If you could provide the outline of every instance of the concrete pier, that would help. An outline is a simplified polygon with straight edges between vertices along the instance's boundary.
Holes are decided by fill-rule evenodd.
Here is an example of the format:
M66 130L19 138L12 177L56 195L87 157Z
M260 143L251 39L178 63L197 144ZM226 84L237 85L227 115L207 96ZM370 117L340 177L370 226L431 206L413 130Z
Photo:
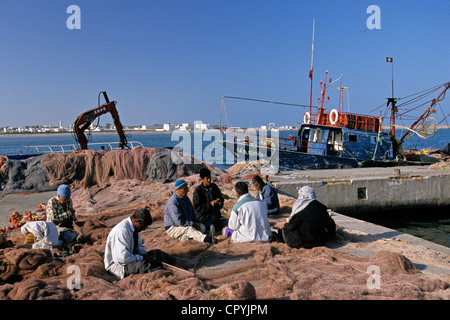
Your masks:
M415 207L446 206L450 205L450 171L428 169L428 166L398 166L400 167L380 168L332 169L324 170L287 171L270 177L273 184L280 192L297 198L299 188L303 186L308 185L314 188L318 199L329 208L340 213L351 213L404 209Z

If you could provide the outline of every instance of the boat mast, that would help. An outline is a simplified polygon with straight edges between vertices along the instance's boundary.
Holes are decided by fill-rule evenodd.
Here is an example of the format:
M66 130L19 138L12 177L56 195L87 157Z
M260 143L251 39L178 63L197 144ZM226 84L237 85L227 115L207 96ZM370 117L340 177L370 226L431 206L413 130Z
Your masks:
M387 106L392 105L391 108L391 123L390 134L392 142L393 154L393 158L396 158L397 154L397 145L395 127L395 117L398 110L396 106L396 98L394 98L394 87L393 66L393 58L391 57L386 57L386 62L392 63L392 97L390 98L386 98L388 99Z
M311 81L310 92L310 115L312 111L312 97L313 79L313 65L314 47L314 43L315 25L315 19L313 19L313 28L312 43L312 47L311 64L311 68L309 72L309 77Z
M397 154L397 145L395 127L395 121L396 113L398 110L396 106L396 98L392 97L393 98L388 98L388 100L387 105L391 104L391 129L390 133L392 142L393 152L393 158L396 158Z
M324 82L320 81L321 89L321 98L318 99L319 103L320 103L319 112L316 124L321 124L323 120L324 112L324 110L323 105L324 107L326 93L327 83L328 70L326 70ZM331 85L331 77L329 80L329 85L327 86ZM330 98L328 95L327 99L327 103ZM323 83L323 88L322 86Z
M341 113L341 103L342 105L342 111L344 111L343 102L343 95L342 78L342 73L340 79L339 95L339 99L338 112Z

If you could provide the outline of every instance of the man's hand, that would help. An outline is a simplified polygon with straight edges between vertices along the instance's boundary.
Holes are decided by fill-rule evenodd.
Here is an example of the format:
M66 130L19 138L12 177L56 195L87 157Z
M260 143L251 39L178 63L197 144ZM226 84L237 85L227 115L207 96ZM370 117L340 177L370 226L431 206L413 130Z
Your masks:
M212 207L216 207L215 206L220 204L220 199L216 199L210 202L210 203Z
M160 261L156 260L155 256L154 256L153 252L150 251L143 255L144 260L147 262L151 263L153 267L154 266L163 267L162 263Z
M198 230L202 229L200 227L200 224L201 226L200 222L194 222L193 225L194 228Z
M75 210L71 209L70 209L65 212L67 212L67 216L70 218L71 217L75 220L76 220L75 215Z
M154 260L154 256L152 252L147 252L147 253L143 255L143 259L148 262L150 262Z

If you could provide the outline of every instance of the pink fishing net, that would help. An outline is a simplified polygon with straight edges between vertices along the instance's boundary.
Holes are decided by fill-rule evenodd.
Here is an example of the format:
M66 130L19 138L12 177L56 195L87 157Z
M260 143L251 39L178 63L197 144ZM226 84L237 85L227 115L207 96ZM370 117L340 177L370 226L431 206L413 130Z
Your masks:
M90 241L81 246L81 250L60 260L53 258L49 251L31 248L29 244L24 244L25 236L16 229L4 234L0 239L0 300L54 299L161 299L165 300L180 299L221 299L232 300L267 299L449 299L449 285L445 278L424 276L404 254L380 247L371 258L352 255L340 250L327 247L319 247L311 249L293 249L282 243L236 243L219 235L215 245L193 241L180 241L170 238L163 229L164 206L174 189L174 178L183 176L190 187L189 196L192 200L192 192L200 182L198 175L199 168L206 165L188 165L173 168L163 150L136 148L129 151L103 152L90 152L70 155L47 155L41 161L48 174L50 184L79 181L73 188L72 199L84 233ZM103 261L106 239L112 227L141 207L148 207L154 220L153 225L140 233L146 250L159 249L179 259L178 269L157 270L148 274L134 275L118 280L104 269ZM225 198L225 216L238 199L230 183L233 176L209 165L213 172L213 179L221 189ZM281 216L270 216L271 225L282 226L296 199L280 194ZM380 268L381 281L379 289L370 288L367 283L369 278L368 267L374 265ZM72 290L67 283L72 275L70 266L77 266L80 271L81 289ZM159 169L160 175L148 172L155 154L168 166ZM339 241L335 243L337 247L356 242L357 237L347 240L345 231Z

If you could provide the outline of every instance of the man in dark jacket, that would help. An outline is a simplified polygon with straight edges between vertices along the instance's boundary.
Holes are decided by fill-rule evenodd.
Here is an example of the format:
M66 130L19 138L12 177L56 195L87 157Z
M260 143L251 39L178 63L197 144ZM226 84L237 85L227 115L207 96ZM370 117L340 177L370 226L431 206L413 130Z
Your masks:
M221 210L223 207L224 199L219 188L216 184L211 182L211 174L210 170L206 168L202 168L200 171L201 184L194 190L193 197L193 203L198 220L206 227L206 230L210 230L211 225L213 225L215 230L222 230L223 227L227 225L226 219L221 216Z

